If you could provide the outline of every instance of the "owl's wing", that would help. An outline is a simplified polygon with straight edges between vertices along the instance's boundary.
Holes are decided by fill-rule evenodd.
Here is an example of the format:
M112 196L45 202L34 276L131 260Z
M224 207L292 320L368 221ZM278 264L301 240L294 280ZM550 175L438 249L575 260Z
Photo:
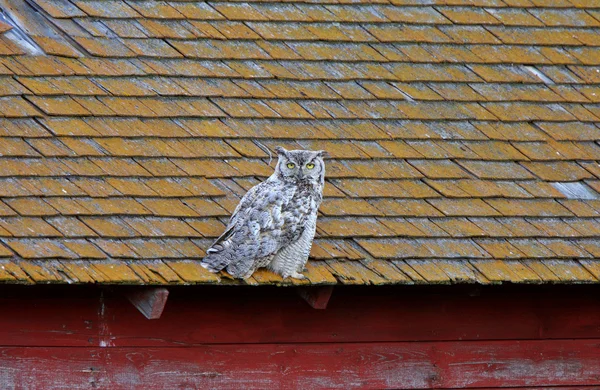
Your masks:
M215 240L211 246L207 251L207 253L211 253L215 246L221 243L225 240L230 237L233 231L237 221L245 215L252 204L255 200L258 194L263 186L266 182L262 182L257 185L251 188L242 198L236 207L230 218L225 231Z
M260 183L249 190L242 198L236 207L233 213L227 226L227 230L231 227L236 224L236 222L251 206L255 201L257 199L257 195L262 193L270 187L266 181Z
M283 211L295 191L294 187L283 188L277 183L266 181L251 189L236 208L226 230L207 251L207 255L201 263L204 267L213 272L217 272L226 267L228 272L235 277L242 277L246 275L256 261L274 254L281 246L284 233L288 231L290 220L290 216Z

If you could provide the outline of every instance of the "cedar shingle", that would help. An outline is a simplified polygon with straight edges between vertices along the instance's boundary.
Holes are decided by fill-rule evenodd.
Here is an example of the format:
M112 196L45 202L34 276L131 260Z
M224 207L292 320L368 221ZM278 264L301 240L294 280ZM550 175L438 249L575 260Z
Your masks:
M358 215L375 216L379 216L384 214L386 210L381 210L375 207L365 200L361 199L325 199L320 208L321 212L326 215L337 216L335 215L346 216Z
M143 16L149 18L157 18L178 19L186 17L177 11L177 10L167 3L163 1L137 1L128 4L133 8L139 13Z
M25 259L11 264L9 280L56 281L71 280L124 283L217 283L221 277L206 272L198 262L213 239L220 235L243 193L274 172L257 140L271 150L279 144L291 149L326 149L331 155L315 241L307 274L310 282L340 283L561 282L597 282L600 226L600 199L571 199L555 188L555 182L583 182L592 198L600 190L599 101L598 12L579 0L521 0L438 1L434 6L401 1L345 4L142 1L35 1L78 46L52 36L31 36L45 55L28 55L8 39L0 37L0 191L0 257ZM263 271L251 283L288 283ZM47 259L43 267L27 259Z
M539 26L543 25L543 23L526 10L517 8L508 7L506 8L493 8L485 10L490 14L496 19L500 21L503 25L510 26Z
M45 220L66 237L93 237L98 235L83 223L79 219L71 217L54 217L50 218L46 218Z
M136 17L140 15L132 9L127 3L120 1L78 1L73 2L76 6L90 16L96 17L127 18Z
M482 161L472 161L464 160L457 162L463 167L481 179L528 179L533 178L533 175L523 167L514 162L504 162Z
M572 216L572 213L556 201L552 200L527 200L505 199L490 199L485 201L495 209L499 211L502 215L509 216Z
M6 200L5 203L22 216L48 216L57 215L60 213L42 199L38 198L19 198ZM10 215L15 213L8 213L2 208L6 207L2 204L0 207L0 213L3 215Z
M499 215L498 211L491 207L480 199L432 199L427 201L447 216L495 216Z
M358 218L349 219L343 218L329 218L319 221L317 227L318 231L322 231L326 235L330 237L346 237L369 236L395 236L394 232L386 227L386 225L374 219Z
M4 242L19 255L26 259L57 258L55 257L64 258L77 258L78 256L73 252L68 249L61 243L57 241L48 239L42 240L7 240Z
M441 161L431 160L409 160L409 163L421 172L425 177L435 179L457 179L470 177L470 175L459 166L451 161L445 160Z
M478 239L476 243L480 246L494 258L499 259L506 259L521 258L526 256L522 252L505 240Z
M373 256L380 258L465 258L486 258L491 256L470 240L452 239L357 239L358 244L366 250Z
M423 237L428 234L420 230L416 225L412 223L408 220L404 218L382 218L378 221L392 231L398 236L419 237Z
M486 232L479 227L468 219L466 218L445 218L441 219L436 219L432 221L439 226L447 232L453 237L468 237L485 236Z
M149 237L198 237L201 235L189 225L180 219L172 218L142 218L136 217L134 218L127 218L123 220L129 226L136 230L142 237Z
M135 237L140 234L128 225L119 217L104 217L106 218L98 217L82 217L81 220L84 223L101 237L107 237L111 238L116 237Z
M60 237L61 233L41 218L31 217L9 217L0 219L0 227L1 227L15 237Z
M453 42L457 43L484 44L498 44L502 42L497 37L482 26L459 26L453 25L451 26L441 26L440 30L445 34L452 38Z
M106 254L93 244L85 240L73 240L71 241L65 241L64 246L76 254L79 258L86 259L103 259L108 258ZM63 257L62 255L58 257Z
M6 97L0 97L0 117L13 118L30 117L34 117L41 116L39 111L31 104L33 104L39 108L43 111L45 107L40 107L36 102L34 97L28 97L35 100L31 100L30 99L31 103L21 97L15 96L16 97L10 96ZM38 99L37 102L41 102Z
M456 24L499 24L498 20L484 9L472 7L440 7L439 10L442 14Z
M573 162L523 162L522 165L543 180L552 181L575 181L593 177L591 173L587 171L579 165Z

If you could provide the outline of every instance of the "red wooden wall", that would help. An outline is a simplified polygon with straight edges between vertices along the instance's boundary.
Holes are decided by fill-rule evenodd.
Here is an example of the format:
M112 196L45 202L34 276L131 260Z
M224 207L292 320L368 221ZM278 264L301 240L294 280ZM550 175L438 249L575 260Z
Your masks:
M182 388L458 388L584 386L600 385L600 288L595 286L463 287L343 287L335 289L327 311L313 310L290 288L205 287L173 288L161 320L147 320L124 298L120 289L105 290L93 287L0 287L0 389L103 388L177 389Z

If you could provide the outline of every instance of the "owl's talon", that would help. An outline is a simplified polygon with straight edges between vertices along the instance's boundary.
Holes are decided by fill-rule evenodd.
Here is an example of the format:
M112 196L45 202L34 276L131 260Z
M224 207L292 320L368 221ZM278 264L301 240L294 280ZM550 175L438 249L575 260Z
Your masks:
M306 279L306 276L300 273L296 272L290 275L291 278L299 279L301 280Z

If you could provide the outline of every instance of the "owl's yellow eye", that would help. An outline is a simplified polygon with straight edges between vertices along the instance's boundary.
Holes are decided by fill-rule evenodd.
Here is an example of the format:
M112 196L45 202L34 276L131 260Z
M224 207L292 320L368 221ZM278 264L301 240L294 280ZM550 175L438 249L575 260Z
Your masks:
M306 168L310 170L314 168L316 166L312 163L308 163L310 164L306 164Z
M287 166L290 170L291 169L295 168L295 164L293 163L288 163Z

